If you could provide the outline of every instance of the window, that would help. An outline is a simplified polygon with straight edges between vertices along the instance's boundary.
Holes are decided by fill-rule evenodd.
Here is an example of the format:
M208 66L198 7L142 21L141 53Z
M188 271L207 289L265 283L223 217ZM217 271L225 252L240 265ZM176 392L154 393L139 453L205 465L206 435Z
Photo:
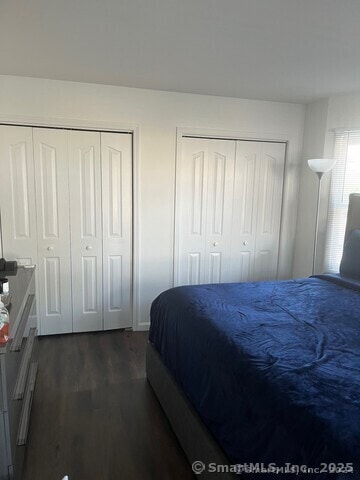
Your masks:
M336 133L334 158L337 158L337 162L332 172L328 211L328 222L324 264L324 268L325 272L338 273L343 249L344 235L345 231L349 198L349 193L360 193L360 130Z

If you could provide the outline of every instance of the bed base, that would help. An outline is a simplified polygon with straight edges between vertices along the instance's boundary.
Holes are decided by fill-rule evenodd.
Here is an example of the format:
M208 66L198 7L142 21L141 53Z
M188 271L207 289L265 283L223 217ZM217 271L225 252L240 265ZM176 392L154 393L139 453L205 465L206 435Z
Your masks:
M217 443L175 381L165 365L164 365L160 356L152 344L148 343L146 355L146 368L147 378L155 393L189 461L191 465L196 461L200 461L207 466L212 463L219 465L231 465L222 449ZM204 471L199 477L203 480L228 480L233 479L238 477L231 473L221 473L209 472L206 467Z

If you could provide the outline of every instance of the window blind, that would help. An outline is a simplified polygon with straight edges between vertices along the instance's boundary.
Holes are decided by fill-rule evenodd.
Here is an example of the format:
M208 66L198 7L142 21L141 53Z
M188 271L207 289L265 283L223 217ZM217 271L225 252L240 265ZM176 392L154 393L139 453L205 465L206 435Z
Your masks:
M337 158L337 162L332 172L329 200L326 242L324 262L324 272L338 273L343 250L343 245L346 223L349 198L349 193L360 193L360 130L337 132L335 137L334 158Z

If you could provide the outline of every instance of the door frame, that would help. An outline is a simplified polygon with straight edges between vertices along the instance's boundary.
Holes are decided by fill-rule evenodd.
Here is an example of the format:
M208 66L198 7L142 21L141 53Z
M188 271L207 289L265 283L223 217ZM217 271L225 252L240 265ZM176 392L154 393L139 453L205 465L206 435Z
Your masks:
M140 230L139 220L140 216L139 212L140 198L139 191L140 179L139 162L140 140L140 126L134 123L112 122L55 117L42 117L23 115L0 115L0 125L21 127L48 128L73 130L97 131L102 132L127 133L132 135L132 269L131 274L132 278L131 287L132 292L131 296L132 314L132 330L142 330L139 320L140 304L139 292L140 282L140 262L138 261L140 250L140 241L138 233ZM0 256L2 256L2 240L1 219L0 215Z
M176 260L179 247L179 226L177 223L177 208L180 198L180 169L182 158L182 141L183 137L205 138L215 139L282 143L286 144L285 151L285 158L283 188L283 196L282 200L278 265L278 279L291 278L293 258L295 243L297 208L295 215L291 207L294 203L298 204L299 187L299 183L301 164L299 164L297 152L290 147L293 143L296 144L296 137L286 134L267 132L262 133L246 131L234 131L208 128L186 127L178 127L176 133L175 183L174 210L174 226L173 273L172 284L175 285L177 270Z

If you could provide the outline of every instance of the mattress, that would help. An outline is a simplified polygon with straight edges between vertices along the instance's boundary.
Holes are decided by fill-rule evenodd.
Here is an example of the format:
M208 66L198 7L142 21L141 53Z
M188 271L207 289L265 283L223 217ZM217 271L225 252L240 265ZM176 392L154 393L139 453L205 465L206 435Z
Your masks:
M149 339L162 358L163 362L232 463L275 463L281 465L288 463L317 467L329 463L339 465L339 475L324 471L317 478L346 478L342 464L351 463L359 475L360 443L360 284L338 276L325 275L317 277L284 281L188 286L173 288L163 293L152 303Z

